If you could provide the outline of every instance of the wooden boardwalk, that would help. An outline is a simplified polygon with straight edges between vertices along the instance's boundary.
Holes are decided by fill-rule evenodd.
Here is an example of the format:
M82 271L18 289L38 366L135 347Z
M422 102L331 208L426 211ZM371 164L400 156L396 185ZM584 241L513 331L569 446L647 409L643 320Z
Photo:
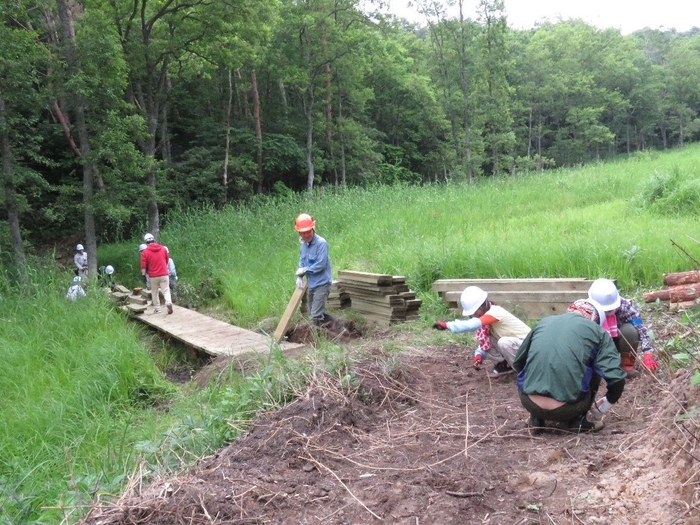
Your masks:
M259 353L268 353L275 344L272 337L241 328L189 309L173 305L174 313L169 315L163 305L163 313L152 315L153 307L149 306L145 313L130 316L182 342L191 347L215 356L239 356L250 352ZM306 345L281 341L278 346L284 351L302 348Z

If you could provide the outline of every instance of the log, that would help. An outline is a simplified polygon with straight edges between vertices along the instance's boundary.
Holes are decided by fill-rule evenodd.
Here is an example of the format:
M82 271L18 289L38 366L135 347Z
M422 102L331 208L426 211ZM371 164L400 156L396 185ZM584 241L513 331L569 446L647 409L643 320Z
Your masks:
M674 311L691 309L692 308L699 305L694 301L682 301L684 302L680 302L670 303L670 310Z
M654 302L657 300L663 301L667 301L671 300L671 296L675 291L682 296L689 288L696 287L700 287L700 282L696 285L691 284L687 285L679 285L671 286L666 289L645 293L643 295L645 302L649 303Z
M675 303L687 301L692 301L700 296L700 283L694 285L689 285L682 289L671 290L669 301Z
M700 271L696 270L690 271L664 274L663 279L664 285L669 286L680 285L685 284L700 283Z

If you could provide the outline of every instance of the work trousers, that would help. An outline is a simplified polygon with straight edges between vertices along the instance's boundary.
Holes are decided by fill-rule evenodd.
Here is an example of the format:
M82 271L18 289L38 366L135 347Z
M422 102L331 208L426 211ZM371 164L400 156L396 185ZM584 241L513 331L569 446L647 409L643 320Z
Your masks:
M495 337L491 337L491 349L484 352L487 358L498 363L504 360L512 367L516 355L524 339L513 337L503 337L497 340Z
M638 347L640 342L638 330L630 323L625 323L618 327L619 336L614 338L615 344L620 354L636 353Z
M332 319L332 317L325 312L328 298L332 284L333 283L327 283L314 288L307 290L307 299L309 311L309 314L314 324L320 325Z
M528 395L521 392L519 394L522 405L531 415L537 418L545 420L561 422L568 422L582 415L587 413L595 399L596 393L600 385L601 377L594 373L590 383L588 392L581 395L578 401L571 403L567 403L555 409L547 410L542 408L531 400Z
M163 275L165 276L150 277L151 291L153 305L157 311L160 307L160 302L159 291L163 294L166 306L172 303L169 285L169 275Z

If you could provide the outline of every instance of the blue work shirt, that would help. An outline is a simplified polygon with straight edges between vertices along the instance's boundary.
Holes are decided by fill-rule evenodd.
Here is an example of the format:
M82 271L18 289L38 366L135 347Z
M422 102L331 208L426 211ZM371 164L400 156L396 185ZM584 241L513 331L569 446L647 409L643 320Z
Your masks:
M324 284L328 284L332 282L332 276L327 244L326 240L314 232L312 240L308 243L301 241L299 265L299 268L305 268L308 288L313 289Z

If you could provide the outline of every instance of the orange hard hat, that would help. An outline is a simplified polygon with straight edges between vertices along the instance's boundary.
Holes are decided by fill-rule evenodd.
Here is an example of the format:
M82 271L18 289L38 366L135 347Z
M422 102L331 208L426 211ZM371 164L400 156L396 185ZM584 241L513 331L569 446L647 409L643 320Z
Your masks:
M300 233L307 232L315 228L315 222L312 216L305 213L301 213L295 220L295 230Z

